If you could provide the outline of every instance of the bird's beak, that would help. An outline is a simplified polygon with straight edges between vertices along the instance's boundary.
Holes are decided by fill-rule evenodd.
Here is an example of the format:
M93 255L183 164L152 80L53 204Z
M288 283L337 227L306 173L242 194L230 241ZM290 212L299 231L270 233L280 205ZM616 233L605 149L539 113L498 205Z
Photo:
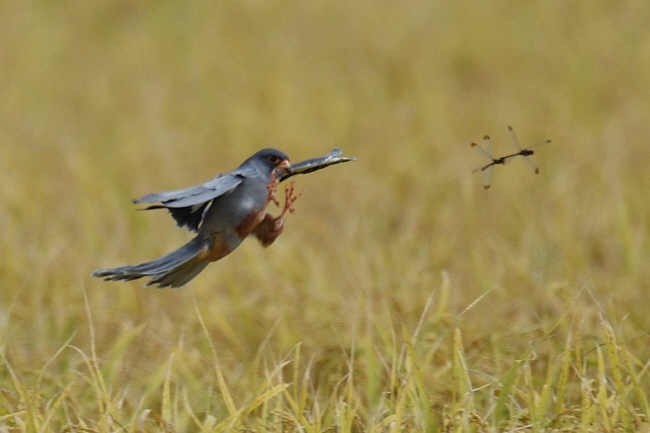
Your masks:
M281 173L284 173L290 170L291 166L291 165L288 159L285 159L278 165L276 169Z

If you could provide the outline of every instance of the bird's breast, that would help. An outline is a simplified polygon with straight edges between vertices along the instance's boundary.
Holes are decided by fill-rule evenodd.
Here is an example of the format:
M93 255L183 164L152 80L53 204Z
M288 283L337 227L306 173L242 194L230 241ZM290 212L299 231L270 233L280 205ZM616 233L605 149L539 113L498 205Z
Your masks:
M204 219L201 229L206 232L219 233L223 236L227 243L232 244L246 237L262 220L266 211L268 191L263 182L251 182L247 179L230 193L215 199Z

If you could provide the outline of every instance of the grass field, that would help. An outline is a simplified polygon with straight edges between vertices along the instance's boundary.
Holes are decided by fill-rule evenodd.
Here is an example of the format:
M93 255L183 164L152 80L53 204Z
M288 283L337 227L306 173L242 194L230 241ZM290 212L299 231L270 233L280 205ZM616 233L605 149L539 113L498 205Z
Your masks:
M185 432L650 431L650 245L650 179L647 166L650 156L650 9L645 1L468 1L170 2L100 1L87 2L3 2L0 6L0 245L0 432ZM301 196L281 238L267 250L250 240L180 290L142 288L143 282L106 283L88 276L94 269L150 260L190 240L165 212L137 213L129 200L150 192L187 187L232 169L261 147L278 147L297 161L320 156L337 147L359 160L296 179ZM486 162L469 145L490 133L496 155L510 152L506 126L512 125L524 145L551 138L533 157L542 171L536 176L521 161L495 168L492 188L486 192L473 169Z

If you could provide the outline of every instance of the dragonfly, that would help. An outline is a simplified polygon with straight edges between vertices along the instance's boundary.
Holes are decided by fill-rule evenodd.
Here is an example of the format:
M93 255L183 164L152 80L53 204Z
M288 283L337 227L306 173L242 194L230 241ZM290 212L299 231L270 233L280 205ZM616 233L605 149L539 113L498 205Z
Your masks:
M471 146L479 151L491 161L491 162L472 171L475 172L484 171L484 189L489 189L491 185L493 167L496 165L504 165L510 159L519 156L523 156L526 163L537 175L539 173L539 169L529 157L535 153L533 149L541 145L546 144L551 142L551 140L547 140L535 144L526 148L522 148L512 127L508 125L509 135L510 133L514 153L503 156L499 158L494 158L491 152L491 143L490 138L487 134L483 137L482 146L479 146L475 143L471 143Z

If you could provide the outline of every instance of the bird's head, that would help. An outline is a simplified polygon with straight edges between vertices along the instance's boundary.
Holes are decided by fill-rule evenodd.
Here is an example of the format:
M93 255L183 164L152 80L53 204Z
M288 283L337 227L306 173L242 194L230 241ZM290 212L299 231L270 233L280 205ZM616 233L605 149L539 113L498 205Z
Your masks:
M252 156L241 165L246 165L253 164L265 174L270 175L275 171L278 178L290 169L291 165L288 156L284 153L276 149L268 148L259 151Z

